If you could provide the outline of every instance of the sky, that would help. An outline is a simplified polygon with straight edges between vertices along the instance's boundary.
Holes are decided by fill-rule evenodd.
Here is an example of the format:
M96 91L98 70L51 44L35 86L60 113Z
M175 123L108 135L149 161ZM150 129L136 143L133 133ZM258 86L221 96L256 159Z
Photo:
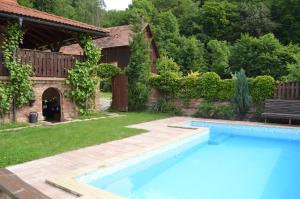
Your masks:
M105 0L105 2L107 10L115 9L118 10L125 10L131 2L131 0Z

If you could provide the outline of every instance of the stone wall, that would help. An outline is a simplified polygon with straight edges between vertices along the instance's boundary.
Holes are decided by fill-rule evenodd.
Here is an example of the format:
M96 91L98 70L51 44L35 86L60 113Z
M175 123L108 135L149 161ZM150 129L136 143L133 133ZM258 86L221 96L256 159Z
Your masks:
M33 79L32 77L33 83L33 89L35 93L36 98L35 96L36 101L34 103L32 107L28 106L25 107L17 110L17 120L20 122L28 122L28 117L30 112L37 112L39 115L39 121L41 121L45 118L42 117L42 96L45 90L52 87L52 88L56 88L60 93L61 103L61 111L62 115L61 116L62 120L68 120L77 116L77 113L75 103L71 100L65 97L65 93L69 90L69 86L65 84L65 79L63 78L42 78L34 77ZM7 77L0 77L0 80L5 81L3 82L7 81ZM11 119L12 115L11 113L7 116L6 120L7 120Z

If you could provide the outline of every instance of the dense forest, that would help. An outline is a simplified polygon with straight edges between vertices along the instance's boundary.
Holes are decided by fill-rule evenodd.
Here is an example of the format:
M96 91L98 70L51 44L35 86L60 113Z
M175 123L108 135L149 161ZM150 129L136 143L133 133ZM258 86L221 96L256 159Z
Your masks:
M203 72L212 71L217 73L223 78L229 78L237 71L244 68L248 77L254 77L260 75L270 75L279 80L300 80L300 49L298 45L300 41L300 0L226 0L134 0L128 9L124 11L106 11L104 0L19 0L20 4L73 19L100 26L107 27L128 24L140 17L145 21L151 24L155 38L160 50L162 57L168 57L179 65L182 73L187 74L191 71L198 71Z

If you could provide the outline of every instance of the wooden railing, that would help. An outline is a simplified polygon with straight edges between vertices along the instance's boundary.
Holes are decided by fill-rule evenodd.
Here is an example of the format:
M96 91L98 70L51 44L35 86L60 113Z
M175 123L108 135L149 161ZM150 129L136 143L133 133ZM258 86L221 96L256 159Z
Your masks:
M82 56L74 55L66 55L61 53L55 52L45 52L41 51L29 50L19 49L17 53L18 58L22 64L31 64L33 69L33 76L38 77L52 77L63 78L67 77L68 71L68 70L74 66L76 60L82 60L83 58ZM7 76L8 74L7 70L3 65L3 59L1 51L0 53L0 76Z
M290 82L286 83L282 83L278 84L275 90L274 94L274 98L277 99L282 99L295 100L299 100L300 98L300 82Z

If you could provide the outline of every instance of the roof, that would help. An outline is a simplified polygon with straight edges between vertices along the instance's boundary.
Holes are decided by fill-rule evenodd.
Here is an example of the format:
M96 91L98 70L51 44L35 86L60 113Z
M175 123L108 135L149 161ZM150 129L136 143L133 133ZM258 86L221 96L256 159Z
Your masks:
M98 48L109 48L120 47L129 46L131 38L133 33L131 29L130 25L124 25L122 26L118 26L107 28L105 29L109 32L109 36L93 40ZM65 53L66 54L72 54L81 55L83 52L81 48L78 44L74 44L72 45L66 46L61 48L61 52ZM150 25L146 24L144 27L144 29Z
M0 14L16 15L17 16L26 18L24 20L28 19L27 18L31 19L36 20L37 23L45 21L63 25L71 27L74 27L82 29L91 31L95 33L95 32L102 33L108 33L107 30L98 27L73 20L61 17L51 14L33 9L32 9L18 5L14 0L0 0Z
M131 36L133 33L131 29L130 25L126 25L122 26L118 26L105 29L110 33L108 37L106 37L100 38L95 40L96 45L99 47L104 48L108 48L124 46L129 46L129 43L131 39Z

